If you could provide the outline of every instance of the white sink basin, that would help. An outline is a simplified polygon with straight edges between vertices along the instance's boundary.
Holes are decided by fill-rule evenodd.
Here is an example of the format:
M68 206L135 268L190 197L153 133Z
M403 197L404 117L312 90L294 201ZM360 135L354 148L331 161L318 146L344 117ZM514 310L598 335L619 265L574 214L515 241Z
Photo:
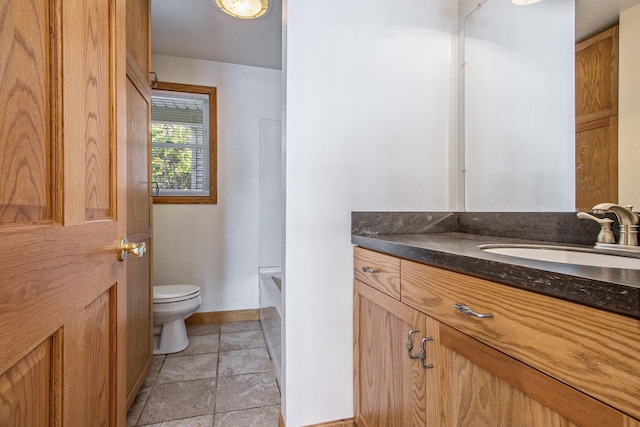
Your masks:
M480 249L492 253L527 259L560 263L569 264L591 266L628 269L640 269L640 259L621 256L598 253L584 249L558 246L532 245L480 245Z

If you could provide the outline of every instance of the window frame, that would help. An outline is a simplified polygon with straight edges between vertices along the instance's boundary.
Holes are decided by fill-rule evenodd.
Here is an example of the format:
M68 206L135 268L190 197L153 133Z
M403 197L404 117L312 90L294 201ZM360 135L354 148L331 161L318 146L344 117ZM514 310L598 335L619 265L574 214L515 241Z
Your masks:
M151 184L151 191L153 204L217 204L217 94L216 87L164 82L159 82L153 89L187 93L194 93L208 95L209 99L209 185L209 196L179 196L167 195L157 196L153 195L153 184ZM153 141L151 140L149 156L151 163L153 159L151 149ZM152 122L150 117L150 135Z

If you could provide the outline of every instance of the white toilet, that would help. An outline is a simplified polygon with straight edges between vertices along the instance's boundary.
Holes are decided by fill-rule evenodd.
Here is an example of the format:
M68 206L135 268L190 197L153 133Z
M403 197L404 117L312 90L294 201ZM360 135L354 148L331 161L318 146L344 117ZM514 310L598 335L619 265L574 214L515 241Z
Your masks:
M189 316L197 311L201 303L200 287L193 285L178 284L174 285L167 285L153 286L153 339L154 343L153 354L158 355L178 352L186 349L189 343L184 320Z

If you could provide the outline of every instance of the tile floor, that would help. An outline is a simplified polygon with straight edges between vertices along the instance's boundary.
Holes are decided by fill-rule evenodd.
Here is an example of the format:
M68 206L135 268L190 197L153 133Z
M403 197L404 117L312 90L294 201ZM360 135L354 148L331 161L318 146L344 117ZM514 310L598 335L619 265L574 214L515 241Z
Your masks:
M184 427L277 427L280 408L280 394L260 324L256 320L215 325L204 325L188 326L187 330L190 337L190 346L182 352L164 356L155 356L148 376L145 380L127 416L127 426Z

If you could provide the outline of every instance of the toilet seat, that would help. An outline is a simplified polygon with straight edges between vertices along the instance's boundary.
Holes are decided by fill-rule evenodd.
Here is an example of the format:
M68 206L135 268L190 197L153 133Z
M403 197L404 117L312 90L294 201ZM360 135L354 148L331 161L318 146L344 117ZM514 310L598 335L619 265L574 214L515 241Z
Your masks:
M153 304L160 304L178 302L200 297L200 289L198 286L182 284L177 285L167 285L153 286Z

